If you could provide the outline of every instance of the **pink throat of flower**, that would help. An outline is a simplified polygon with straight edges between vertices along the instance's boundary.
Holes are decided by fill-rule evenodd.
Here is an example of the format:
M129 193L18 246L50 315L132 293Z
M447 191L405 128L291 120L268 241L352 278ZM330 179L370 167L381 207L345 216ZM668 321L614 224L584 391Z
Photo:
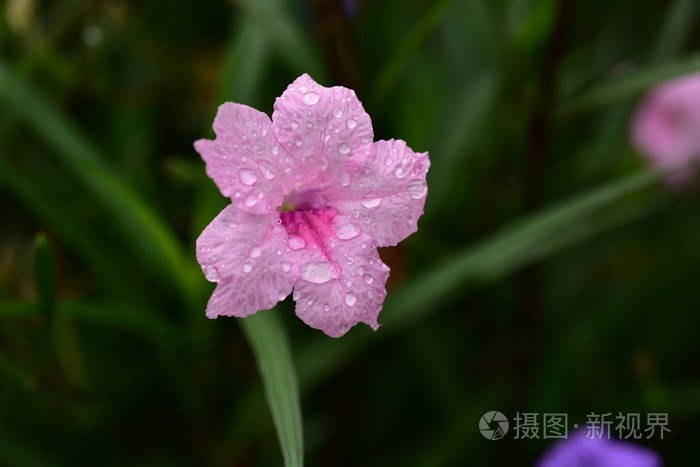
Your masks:
M295 245L299 245L299 248L316 246L325 256L329 256L327 246L329 238L334 235L334 230L331 223L333 219L339 212L333 207L324 207L318 208L306 207L302 207L294 210L280 212L280 219L290 238L290 244Z

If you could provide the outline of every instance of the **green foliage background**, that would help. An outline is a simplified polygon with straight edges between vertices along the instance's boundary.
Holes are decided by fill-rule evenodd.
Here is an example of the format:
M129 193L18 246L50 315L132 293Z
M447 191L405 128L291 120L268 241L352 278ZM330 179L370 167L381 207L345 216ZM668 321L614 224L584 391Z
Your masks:
M671 434L640 442L658 451L669 465L690 465L696 457L700 405L699 344L700 200L697 189L669 190L629 146L628 119L646 88L667 78L700 69L700 4L694 0L434 0L255 0L190 2L105 0L4 0L0 24L0 464L23 466L266 466L293 465L374 466L531 465L549 443L544 440L484 440L476 428L483 412L568 412L570 423L585 423L587 413L669 412ZM381 254L393 269L381 329L355 328L341 340L332 340L295 319L290 301L246 320L206 320L203 311L211 288L199 270L193 252L196 236L226 203L206 176L191 142L208 135L217 104L229 99L270 112L275 97L303 71L325 85L343 84L356 90L373 119L376 139L401 138L417 151L431 151L430 194L418 234Z

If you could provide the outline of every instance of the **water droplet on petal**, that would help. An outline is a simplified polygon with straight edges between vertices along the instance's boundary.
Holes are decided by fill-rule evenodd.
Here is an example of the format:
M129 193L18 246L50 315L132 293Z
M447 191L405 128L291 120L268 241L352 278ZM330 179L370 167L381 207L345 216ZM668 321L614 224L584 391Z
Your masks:
M352 293L347 293L349 294L346 294L344 299L345 303L349 306L353 306L356 302L357 301L357 297Z
M298 87L299 92L303 94L307 92L308 90L309 89L305 86L302 85Z
M370 284L372 283L374 279L372 275L367 274L363 276L363 279L366 284Z
M410 196L414 199L418 199L423 198L426 194L427 190L427 186L425 184L422 180L414 180L409 186L408 191Z
M282 270L286 273L290 271L291 267L288 263L284 262L280 264L282 265L281 266Z
M394 175L398 178L404 178L406 175L406 170L401 167L400 167L395 170Z
M257 202L257 197L253 195L249 195L245 200L245 205L249 207L254 207Z
M340 143L337 148L339 153L342 154L348 154L350 151L350 147L345 143Z
M204 268L204 274L207 280L211 282L215 282L218 281L219 277L218 273L215 267L211 266L209 266Z
M351 239L355 237L359 234L359 229L355 225L351 224L346 224L339 227L336 231L337 237L343 240L347 240Z
M328 312L330 309L329 305L325 304L323 307L323 311L326 312Z
M351 118L346 121L346 126L350 129L352 130L353 129L357 126L357 121L353 118Z
M325 262L314 262L312 263L308 263L304 265L301 271L301 278L309 282L317 284L325 283L334 278L337 277L337 271L332 264Z
M269 180L274 178L274 174L267 163L261 162L259 165L259 169L261 173L264 178Z
M257 247L255 247L251 250L250 255L250 257L253 258L257 258L261 256L261 249Z
M343 112L341 108L336 108L333 110L333 114L334 118L338 118L342 117Z
M249 273L252 269L252 265L248 263L247 263L243 265L242 270L245 273Z
M290 236L288 242L289 247L294 250L298 250L305 247L306 243L304 239L300 237L295 235L296 236Z
M377 207L381 204L382 200L381 198L376 198L372 199L369 199L362 202L362 205L366 208L373 208Z
M307 105L314 105L318 102L320 98L319 94L318 94L314 92L308 92L302 97L302 101Z
M239 173L239 178L241 182L245 185L250 186L254 185L258 179L258 177L254 171L249 169L242 169Z
M285 294L281 292L278 295L278 299L279 301L283 301L286 297L286 294Z

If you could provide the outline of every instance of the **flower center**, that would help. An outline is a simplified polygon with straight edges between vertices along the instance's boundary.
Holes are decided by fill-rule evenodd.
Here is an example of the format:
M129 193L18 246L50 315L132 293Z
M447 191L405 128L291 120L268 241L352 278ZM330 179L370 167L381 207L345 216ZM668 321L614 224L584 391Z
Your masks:
M293 210L284 210L279 214L282 226L284 227L289 235L289 247L295 250L303 248L316 247L327 257L329 257L327 244L330 237L335 234L331 222L338 212L335 208L327 206L323 207L300 206Z

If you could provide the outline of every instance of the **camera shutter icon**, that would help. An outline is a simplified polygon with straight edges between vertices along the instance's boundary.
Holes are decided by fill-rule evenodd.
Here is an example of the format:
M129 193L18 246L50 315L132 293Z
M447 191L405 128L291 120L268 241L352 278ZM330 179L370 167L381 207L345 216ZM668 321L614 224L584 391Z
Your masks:
M507 434L509 427L509 423L507 418L503 413L496 411L489 411L482 416L479 422L479 429L481 433L486 439L493 440L500 440Z

